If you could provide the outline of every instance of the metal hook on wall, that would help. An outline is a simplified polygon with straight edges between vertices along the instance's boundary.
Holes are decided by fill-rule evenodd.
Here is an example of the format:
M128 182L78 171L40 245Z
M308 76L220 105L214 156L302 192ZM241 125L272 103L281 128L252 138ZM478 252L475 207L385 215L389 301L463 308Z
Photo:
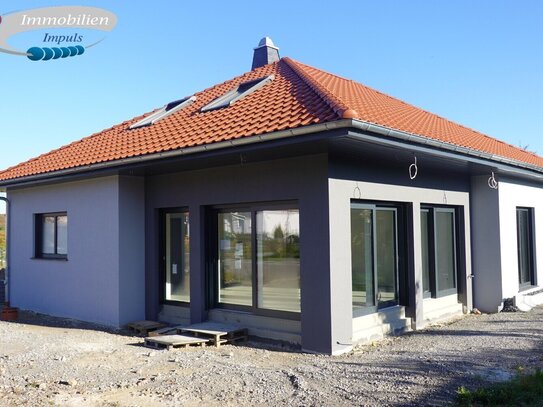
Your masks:
M492 189L498 189L498 182L495 178L495 175L493 171L491 174L491 175L488 180L488 186Z
M409 167L409 176L411 180L415 179L418 173L417 158L414 154L414 163L412 163Z
M361 191L358 185L358 182L356 182L356 185L354 189L353 194L354 199L361 199Z

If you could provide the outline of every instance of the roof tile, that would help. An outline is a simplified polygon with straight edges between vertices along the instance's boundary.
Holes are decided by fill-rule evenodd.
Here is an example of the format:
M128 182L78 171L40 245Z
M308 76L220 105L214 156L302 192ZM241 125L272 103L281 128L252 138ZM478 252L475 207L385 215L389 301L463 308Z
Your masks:
M149 126L129 130L130 125L155 111L139 116L0 172L0 180L13 180L29 176L133 157L224 141L347 118L352 118L394 129L538 166L543 168L543 158L455 123L355 82L314 68L284 57L279 61L259 68L195 94L197 98L195 102ZM241 83L272 74L276 76L274 80L228 107L203 113L199 110L216 98L233 89Z

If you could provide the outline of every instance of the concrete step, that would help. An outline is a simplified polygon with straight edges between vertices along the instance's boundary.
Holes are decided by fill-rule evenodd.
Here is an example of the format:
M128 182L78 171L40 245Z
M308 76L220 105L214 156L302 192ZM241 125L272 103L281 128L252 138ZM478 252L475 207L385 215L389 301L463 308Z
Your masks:
M398 335L411 330L411 318L405 317L405 308L401 306L397 306L381 310L375 313L363 316L353 318L353 335L352 340L353 344L362 344L381 339L388 335Z

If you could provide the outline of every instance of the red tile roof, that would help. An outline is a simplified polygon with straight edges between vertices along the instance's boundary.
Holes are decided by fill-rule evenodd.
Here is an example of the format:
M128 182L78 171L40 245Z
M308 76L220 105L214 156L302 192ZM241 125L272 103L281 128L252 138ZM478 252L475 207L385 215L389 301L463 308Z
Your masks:
M334 121L346 118L359 120L503 157L543 168L543 158L460 125L391 97L360 84L297 62L289 58L283 58L278 62L261 67L230 80L195 94L197 101L150 126L133 129L128 127L145 117L140 116L0 172L0 181L11 180L29 176L174 150L257 135L314 124ZM226 108L201 113L200 109L216 98L233 89L241 83L272 74L276 77L273 81Z

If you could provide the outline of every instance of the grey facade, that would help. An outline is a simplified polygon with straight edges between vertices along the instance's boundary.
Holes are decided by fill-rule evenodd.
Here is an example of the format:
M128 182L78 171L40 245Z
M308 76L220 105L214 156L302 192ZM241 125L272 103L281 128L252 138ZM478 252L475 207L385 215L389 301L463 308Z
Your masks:
M213 320L244 324L255 335L297 342L307 351L336 354L348 351L354 343L373 339L387 333L421 328L427 323L471 310L471 219L477 204L473 192L473 176L464 164L451 168L440 163L429 151L418 152L420 175L410 181L406 166L413 152L398 149L392 158L388 149L376 144L361 143L330 132L294 143L270 143L265 150L260 146L217 153L190 160L176 160L115 171L116 175L96 174L89 179L52 182L39 186L18 186L7 189L12 206L11 219L16 228L12 243L12 303L19 307L116 326L144 318L186 323ZM291 202L300 210L300 268L301 312L296 319L213 307L209 297L209 239L213 232L208 225L211 207L263 202ZM366 315L352 316L351 260L349 207L353 201L390 201L406 206L405 273L399 288L403 294L398 304ZM421 288L420 207L425 204L452 205L462 212L457 291L442 298L424 298ZM190 306L163 301L162 212L173 208L188 210L190 222ZM33 259L34 214L65 211L69 218L68 260Z
M401 143L391 146L383 137L374 142L353 138L354 130L341 130L266 142L196 155L108 169L89 174L45 180L40 184L12 185L7 190L11 205L11 220L14 231L11 242L11 302L17 307L116 326L138 319L159 319L173 323L194 323L208 320L225 321L247 326L253 335L296 342L306 351L337 354L350 350L354 344L374 339L389 333L422 328L428 323L468 312L474 307L497 311L505 295L514 297L519 291L518 287L507 292L503 287L510 284L502 265L511 260L502 256L503 248L512 244L501 219L509 219L506 212L518 205L533 205L539 214L541 186L536 180L528 186L520 179L531 177L527 172L511 178L497 191L487 186L488 174L494 168L460 155L443 158L443 151ZM210 289L210 236L215 232L208 216L216 206L287 202L299 209L301 311L297 316L286 318L280 314L259 315L251 312L215 307ZM399 297L394 305L363 313L354 310L351 210L353 204L395 204L403 228L397 251L402 248L401 265L396 289ZM431 295L423 289L423 259L421 211L425 208L454 208L457 229L455 251L456 270L454 288L445 294ZM177 304L164 300L163 212L176 208L188 211L190 226L190 304ZM69 219L67 260L35 259L35 214L64 211ZM517 191L518 202L510 202L507 188L529 188L526 199ZM418 176L410 180L408 168L416 154L418 161ZM541 259L543 238L537 238L537 257ZM543 230L539 215L537 230Z
M9 266L7 273L9 300L17 307L114 326L142 319L160 320L172 324L191 324L209 320L245 326L251 335L297 343L305 351L341 355L355 345L470 312L475 306L486 313L499 311L508 297L525 309L543 302L543 293L538 293L543 280L543 170L540 159L512 146L495 146L492 139L355 83L285 58L280 59L277 47L266 36L255 49L251 72L169 104L158 110L0 173L0 191L8 191ZM375 114L376 107L387 114Z
M116 326L144 317L144 240L143 181L120 176L109 176L89 180L14 190L10 190L12 233L9 247L11 258L10 291L11 303L24 309ZM68 260L37 259L34 252L35 213L66 211L69 217Z

